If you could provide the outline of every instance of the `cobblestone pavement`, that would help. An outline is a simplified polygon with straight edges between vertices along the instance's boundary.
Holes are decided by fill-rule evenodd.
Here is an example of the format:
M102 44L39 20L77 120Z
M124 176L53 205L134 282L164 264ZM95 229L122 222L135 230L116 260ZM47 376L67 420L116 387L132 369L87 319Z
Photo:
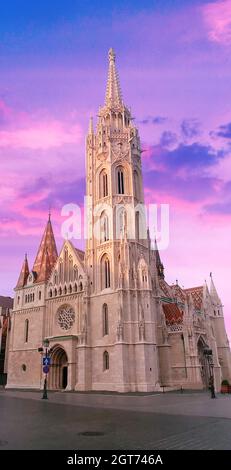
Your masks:
M131 449L231 449L231 396L220 396L215 400L211 400L208 394L189 394L182 395L175 393L159 395L139 396L120 396L101 394L49 393L49 401L41 400L41 392L5 391L0 391L0 450L9 449Z

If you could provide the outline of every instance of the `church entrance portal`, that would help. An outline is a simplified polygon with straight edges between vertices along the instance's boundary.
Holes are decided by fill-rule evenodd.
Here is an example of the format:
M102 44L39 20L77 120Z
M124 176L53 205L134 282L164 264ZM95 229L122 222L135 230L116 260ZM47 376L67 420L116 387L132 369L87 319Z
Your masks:
M205 343L202 339L203 338L199 338L198 345L198 356L201 369L201 377L204 388L208 388L209 384L209 374L208 363L206 358L204 354L204 349L207 347Z
M52 389L66 389L66 388L68 381L68 360L67 355L65 351L62 347L58 346L53 348L52 347L51 360L51 364L49 376L49 388Z

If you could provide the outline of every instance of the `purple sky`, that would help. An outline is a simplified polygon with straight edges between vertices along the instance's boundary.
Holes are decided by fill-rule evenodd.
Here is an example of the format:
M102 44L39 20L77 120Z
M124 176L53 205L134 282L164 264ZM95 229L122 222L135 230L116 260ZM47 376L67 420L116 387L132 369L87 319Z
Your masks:
M82 204L84 194L85 160L85 138L90 114L96 116L99 105L103 104L107 74L107 52L110 47L115 48L122 91L125 103L130 106L141 136L146 202L170 203L170 243L168 249L161 253L165 266L167 280L171 283L178 279L180 285L187 287L202 284L212 270L217 288L225 307L226 322L231 336L231 310L230 283L231 252L230 247L231 215L231 0L206 2L202 1L116 1L110 9L107 2L80 2L68 1L57 1L56 9L48 8L44 0L35 7L30 1L10 2L3 8L0 29L0 170L1 174L0 185L0 275L1 295L12 295L24 255L27 251L31 267L51 204L53 224L59 248L62 241L60 236L61 208L66 203L73 202Z

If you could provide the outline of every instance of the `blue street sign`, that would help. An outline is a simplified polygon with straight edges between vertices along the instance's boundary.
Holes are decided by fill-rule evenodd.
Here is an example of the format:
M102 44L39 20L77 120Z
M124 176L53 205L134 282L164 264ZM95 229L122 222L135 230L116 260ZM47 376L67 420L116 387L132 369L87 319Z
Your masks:
M47 356L45 357L43 357L43 365L45 366L49 366L51 362L51 358Z
M44 367L43 365L43 371L45 374L49 373L49 366L45 365Z

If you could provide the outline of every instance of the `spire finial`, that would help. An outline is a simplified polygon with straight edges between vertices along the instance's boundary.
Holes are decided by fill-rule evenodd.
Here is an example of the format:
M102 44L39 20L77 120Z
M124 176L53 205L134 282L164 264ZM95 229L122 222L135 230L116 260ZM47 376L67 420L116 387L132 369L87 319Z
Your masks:
M51 219L51 205L49 205L48 219L49 223Z
M27 260L27 251L25 254L25 260Z
M115 52L113 48L110 48L108 53L109 61L109 62L113 61L111 62L115 62L115 58L116 56Z

